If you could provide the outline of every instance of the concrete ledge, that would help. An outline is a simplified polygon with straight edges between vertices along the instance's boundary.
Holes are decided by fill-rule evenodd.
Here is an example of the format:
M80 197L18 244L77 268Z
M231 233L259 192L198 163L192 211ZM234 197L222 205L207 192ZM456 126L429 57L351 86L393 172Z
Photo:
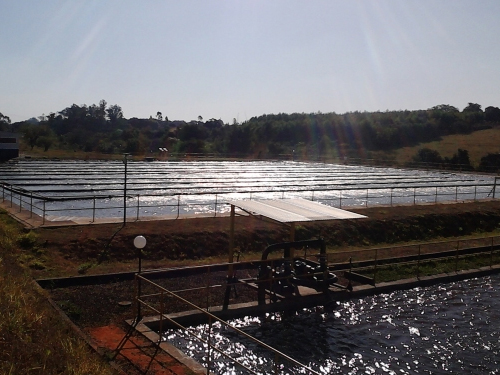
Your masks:
M362 296L390 292L397 290L403 290L418 287L429 286L441 283L446 283L495 274L500 273L500 265L493 265L492 267L486 266L478 269L462 270L457 272L440 274L428 276L424 276L405 279L389 282L378 283L374 286L364 285L354 287L352 292L349 294L352 296Z

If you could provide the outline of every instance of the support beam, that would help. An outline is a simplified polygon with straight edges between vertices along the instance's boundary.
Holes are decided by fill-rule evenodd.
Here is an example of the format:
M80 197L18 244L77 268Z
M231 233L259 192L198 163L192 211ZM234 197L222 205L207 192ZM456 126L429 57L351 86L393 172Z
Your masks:
M232 262L233 264L234 252L234 242L235 210L235 206L231 204L230 223L229 245L228 256L228 261L229 265L228 267L227 284L224 299L223 306L223 310L227 310L229 305L230 296L231 290L231 285L234 280L234 272Z
M295 222L292 222L290 225L290 242L294 242L295 240ZM293 259L294 257L295 248L291 247L290 250L290 258ZM293 268L293 264L292 262L292 266Z

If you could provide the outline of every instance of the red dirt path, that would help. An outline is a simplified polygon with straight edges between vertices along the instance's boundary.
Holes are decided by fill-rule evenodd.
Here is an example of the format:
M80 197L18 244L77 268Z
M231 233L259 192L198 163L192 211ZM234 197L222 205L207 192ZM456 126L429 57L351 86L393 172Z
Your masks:
M115 360L121 365L128 364L132 364L138 373L144 374L149 367L147 374L154 375L192 375L196 373L165 352L159 350L151 363L151 356L145 353L145 351L151 354L155 349L151 343L145 339L132 335L126 343ZM121 340L125 337L126 333L120 328L114 325L89 328L88 332L96 345L109 351L112 352L117 348ZM126 373L131 374L131 370Z

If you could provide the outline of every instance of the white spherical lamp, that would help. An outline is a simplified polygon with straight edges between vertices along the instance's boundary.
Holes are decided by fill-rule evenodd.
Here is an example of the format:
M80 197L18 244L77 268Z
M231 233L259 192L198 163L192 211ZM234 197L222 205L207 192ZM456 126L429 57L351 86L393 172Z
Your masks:
M138 249L141 249L145 247L147 242L144 236L140 235L138 236L136 236L133 242L135 247Z

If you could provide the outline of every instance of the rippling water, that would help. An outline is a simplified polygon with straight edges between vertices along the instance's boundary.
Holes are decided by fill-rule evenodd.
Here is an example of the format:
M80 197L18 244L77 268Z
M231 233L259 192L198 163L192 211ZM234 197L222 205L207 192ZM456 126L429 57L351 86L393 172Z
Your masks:
M277 314L230 321L233 325L323 374L500 374L500 294L498 290L500 275L428 287L396 292L342 302L314 309L306 309L288 316ZM272 373L273 356L248 341L237 338L233 332L214 324L215 332L212 340L253 369L262 373ZM171 331L166 336L167 340L173 343L206 366L206 348L177 331ZM219 374L242 374L246 372L222 359L220 355L214 354L211 370ZM282 373L294 374L305 373L295 368L285 368ZM198 334L205 332L207 326L194 327Z
M230 162L214 161L192 162L129 162L127 177L127 213L128 217L141 216L168 215L178 213L203 213L226 212L230 209L223 203L229 200L242 199L300 198L311 199L336 207L367 205L369 189L377 189L370 192L370 205L412 203L474 199L483 199L492 194L493 177L469 174L436 172L374 167L281 161ZM44 209L51 211L50 215L60 215L110 217L123 215L124 165L122 161L105 162L101 161L19 161L0 164L0 179L30 192L52 198L71 197L75 200L48 202ZM35 199L35 205L41 206L40 202ZM181 199L181 209L176 206ZM440 193L436 197L437 187Z

